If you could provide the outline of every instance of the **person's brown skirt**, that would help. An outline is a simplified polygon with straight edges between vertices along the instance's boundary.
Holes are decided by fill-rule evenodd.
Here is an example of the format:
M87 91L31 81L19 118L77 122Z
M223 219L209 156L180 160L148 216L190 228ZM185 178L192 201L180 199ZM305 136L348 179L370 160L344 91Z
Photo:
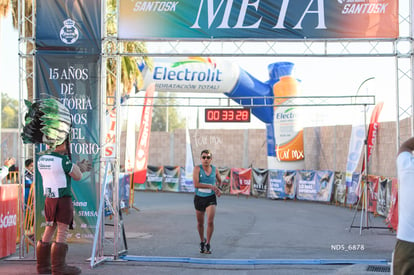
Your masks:
M51 227L56 222L67 224L72 230L73 220L73 206L71 197L63 197L61 198L46 198L45 203L45 212L46 224Z

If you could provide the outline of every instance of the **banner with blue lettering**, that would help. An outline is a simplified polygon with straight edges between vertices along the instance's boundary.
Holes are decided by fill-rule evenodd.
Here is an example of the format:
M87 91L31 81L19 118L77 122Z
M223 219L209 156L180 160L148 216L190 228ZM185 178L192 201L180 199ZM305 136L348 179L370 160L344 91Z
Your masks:
M294 1L290 0L263 0L259 1L237 0L232 1L218 0L168 1L142 1L120 0L118 33L119 39L138 40L179 39L283 39L363 38L397 38L399 34L398 19L398 0L383 0L379 1L367 0L358 1L348 0L335 1L313 0Z
M277 199L284 198L285 196L283 177L284 171L282 170L269 169L269 179L268 194L268 198L273 199Z
M92 163L92 170L84 173L82 180L72 183L73 191L74 217L75 231L70 231L69 239L93 239L94 229L96 225L99 190L99 169L100 143L99 136L100 122L99 117L100 99L100 66L101 60L99 55L54 54L42 52L36 52L36 84L35 99L51 97L56 98L70 110L72 122L70 151L72 156L72 161L76 162L85 159ZM44 227L44 217L41 213L44 207L43 203L36 203L36 231L39 239ZM36 202L44 202L43 187L36 184ZM40 146L36 146L37 152L46 149ZM36 173L36 182L41 182L38 178L40 174Z
M64 51L101 54L101 1L73 0L42 0L36 2L36 47L38 50L57 51Z

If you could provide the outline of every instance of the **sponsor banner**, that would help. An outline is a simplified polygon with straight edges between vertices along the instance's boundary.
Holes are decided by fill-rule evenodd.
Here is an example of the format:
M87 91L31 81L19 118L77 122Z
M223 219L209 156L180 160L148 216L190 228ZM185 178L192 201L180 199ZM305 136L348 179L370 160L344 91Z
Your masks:
M101 60L99 55L78 55L52 54L39 51L36 56L36 85L35 98L55 97L70 110L72 121L71 142L70 149L72 161L76 162L87 158L92 164L92 170L85 173L82 179L78 182L73 181L74 227L74 231L69 231L69 240L93 239L96 224L99 189L99 162L100 154L99 139L100 125L99 121L100 95L100 67ZM39 239L45 225L42 213L44 206L43 186L36 184L36 225L37 239ZM36 152L47 149L42 145L36 145ZM36 182L40 182L40 173L36 173Z
M101 50L101 1L75 0L42 0L36 2L36 48L39 50L92 53L100 54Z
M392 178L391 198L390 207L387 217L385 222L387 223L389 227L396 231L398 230L398 179L396 178Z
M136 151L135 164L133 176L133 183L141 184L145 183L149 148L152 118L153 103L154 99L153 97L155 89L155 85L153 84L147 88L145 98L144 105L141 118L141 123L139 131L139 137L137 142Z
M263 198L267 197L268 180L268 176L269 174L267 169L264 169L252 168L252 178L253 182L252 189L252 195L258 197L263 197Z
M331 199L333 181L334 177L334 173L331 171L314 171L304 170L302 171L298 171L297 180L297 193L296 197L299 199L324 202L329 202Z
M237 0L232 1L214 0L174 1L158 1L120 0L119 26L118 33L120 39L139 40L174 39L272 39L353 38L398 38L398 0L362 0L358 1L350 0L339 0L335 1L313 0L296 1L286 0L263 0L259 1Z
M155 60L153 70L145 72L144 81L144 89L150 84L155 83L156 90L160 92L181 92L204 93L227 93L234 89L240 74L240 67L233 63L218 59L214 59L207 57L188 57L186 58L160 58Z
M291 161L299 161L304 159L303 128L300 123L300 116L298 111L299 107L284 106L284 104L287 100L287 98L282 99L277 97L293 97L300 96L299 81L291 75L294 68L294 64L290 62L276 62L278 63L269 64L269 74L271 77L270 82L272 87L274 99L274 116L273 120L275 149L277 158L280 162Z
M346 189L345 174L342 172L335 172L334 177L334 182L333 201L334 203L345 204L346 202Z
M279 170L269 169L269 187L268 198L275 199L286 199L284 198L294 199L296 195L296 179L297 171L293 170Z
M268 177L269 173L267 169L252 168L252 196L266 198L267 194Z
M104 152L104 156L108 158L115 158L116 153L115 149L116 145L116 112L117 112L115 108L110 110L109 110L106 117L106 122L104 126L106 126L105 135L105 142L103 146L102 145L102 149Z
M348 184L348 181L346 181L347 191L346 203L350 205L352 205L358 202L358 197L356 193L356 190L360 180L360 173L353 173L352 175L350 184Z
M143 90L155 82L155 89L159 92L180 92L203 93L223 93L232 99L240 105L250 107L257 104L261 108L252 108L252 113L263 122L268 123L273 123L273 93L272 88L268 83L259 81L247 72L235 64L219 58L191 57L183 58L159 58L154 61L154 67L153 71L147 70L144 73L144 79Z
M152 166L148 165L147 169L145 189L148 190L158 191L162 189L163 175L163 167L161 166Z
M107 183L106 188L104 194L104 210L105 216L110 216L114 215L113 202L113 190L115 190L113 180L115 171L111 169L113 168L110 162L107 162L109 172L106 176ZM129 174L125 173L119 173L118 190L119 196L118 194L119 205L120 209L124 210L130 208L130 178Z
M194 186L192 180L191 181L191 182L187 180L186 175L186 170L184 167L180 167L180 186L179 188L180 192L194 192Z
M219 169L219 173L221 178L222 185L219 187L221 190L222 194L230 194L230 185L231 169L226 167L222 167L224 168L216 168Z
M377 211L378 214L384 217L387 217L391 205L392 185L392 181L390 178L386 178L380 177L379 180L378 184L378 188Z
M252 170L251 168L247 169L241 168L232 168L231 171L231 176L230 183L231 181L230 190L230 194L235 194L239 195L240 194L249 196L250 195L251 183L251 178Z
M0 258L8 256L16 252L16 243L18 224L19 224L18 217L18 200L19 184L7 184L1 185L0 183L0 241Z
M180 167L178 166L164 166L163 173L162 191L178 192L180 187L179 183L180 177Z
M368 184L367 188L368 204L367 210L370 212L374 213L375 215L379 214L377 212L377 202L378 186L379 178L378 176L368 175Z

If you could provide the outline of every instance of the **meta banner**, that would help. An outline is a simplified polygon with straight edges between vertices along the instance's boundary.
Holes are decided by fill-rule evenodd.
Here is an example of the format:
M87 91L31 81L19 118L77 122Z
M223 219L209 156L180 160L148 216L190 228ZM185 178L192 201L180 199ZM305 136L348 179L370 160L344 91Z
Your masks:
M70 151L73 162L88 160L92 163L92 170L84 173L81 180L72 182L72 186L74 213L74 231L70 231L69 239L93 239L94 230L98 214L97 210L99 190L99 167L100 147L99 132L100 126L99 111L101 100L99 91L101 78L100 73L101 60L99 55L51 54L40 52L36 53L36 98L54 97L70 110L72 123ZM42 212L44 205L43 187L36 185L36 192L36 232L43 233L44 219ZM47 149L36 146L37 152ZM35 182L41 182L38 178ZM40 173L36 173L37 178Z
M138 39L142 40L169 39L281 39L364 38L398 38L398 0L305 0L301 1L285 0L230 0L154 1L120 0L119 28L118 33L120 39Z
M101 53L101 1L73 0L42 0L36 2L36 49L41 50L68 51L90 53Z

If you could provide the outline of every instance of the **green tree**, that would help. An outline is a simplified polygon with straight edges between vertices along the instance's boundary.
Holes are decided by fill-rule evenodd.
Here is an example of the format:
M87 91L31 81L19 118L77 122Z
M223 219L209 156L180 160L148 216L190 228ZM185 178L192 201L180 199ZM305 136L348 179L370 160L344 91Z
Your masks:
M159 93L159 97L155 98L152 119L151 131L166 131L167 123L167 111L168 113L168 132L172 131L176 129L181 129L185 128L185 119L181 118L176 107L174 106L176 103L176 99L172 98L167 99L163 93ZM167 106L167 104L173 106Z
M18 101L19 100L10 98L7 94L2 93L1 96L1 125L2 123L1 128L18 128Z
M143 77L137 65L138 62L145 62L150 70L152 69L153 65L152 59L146 56L147 50L145 42L127 41L118 41L118 47L121 48L124 53L133 55L125 55L121 56L121 81L123 85L123 91L121 91L121 95L129 94L134 85L140 89L143 84ZM107 12L106 16L107 20L106 29L106 36L110 38L116 38L117 31L116 12L116 8L117 0L106 0L107 8ZM108 57L106 66L107 70L106 86L108 99L114 98L116 89L116 71L117 73L116 65L117 67L116 60ZM103 45L106 52L112 52L116 45L111 40ZM109 100L108 104L114 104L113 100Z

